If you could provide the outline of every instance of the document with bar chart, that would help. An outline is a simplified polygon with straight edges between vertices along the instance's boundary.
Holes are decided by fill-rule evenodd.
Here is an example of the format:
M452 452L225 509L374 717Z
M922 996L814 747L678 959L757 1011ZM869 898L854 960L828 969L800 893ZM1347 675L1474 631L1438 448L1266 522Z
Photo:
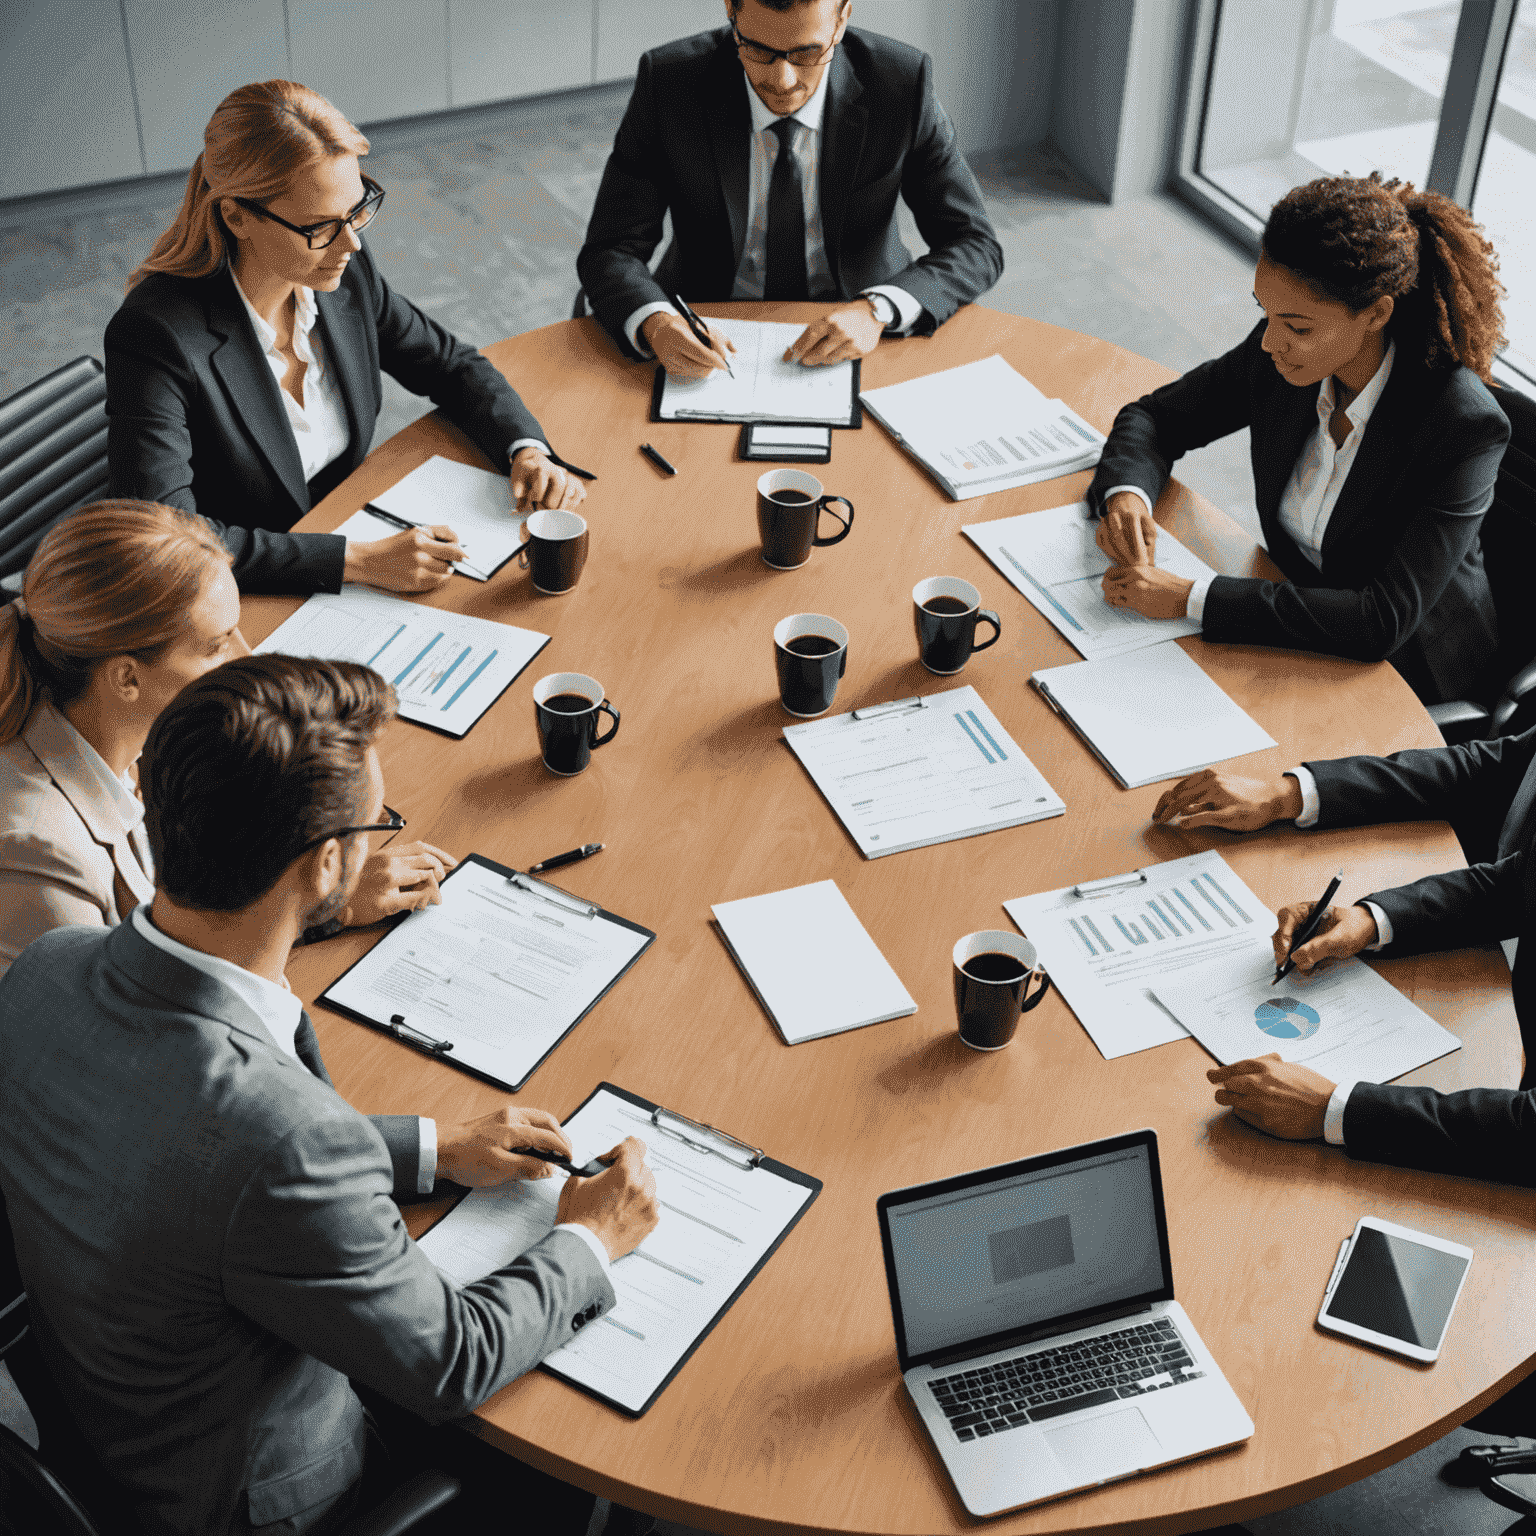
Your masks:
M610 1267L617 1304L544 1360L544 1368L634 1415L642 1414L750 1282L819 1193L822 1183L605 1082L563 1125L578 1165L611 1149L632 1135L642 1138L656 1181L661 1221L639 1247ZM448 1280L463 1288L514 1260L553 1230L564 1173L553 1169L551 1178L477 1188L420 1240L420 1250Z
M872 858L1062 815L1066 806L971 686L939 693L864 707L843 715L785 728L783 735L866 857Z
M260 652L361 662L381 673L396 689L401 717L461 738L548 642L549 636L505 624L430 607L350 583L338 594L316 594L254 649Z
M1239 962L1271 956L1275 918L1217 852L1206 852L1105 880L1005 901L1008 915L1036 947L1046 970L1106 1060L1186 1037L1190 1032L1153 994L1161 980L1217 959Z

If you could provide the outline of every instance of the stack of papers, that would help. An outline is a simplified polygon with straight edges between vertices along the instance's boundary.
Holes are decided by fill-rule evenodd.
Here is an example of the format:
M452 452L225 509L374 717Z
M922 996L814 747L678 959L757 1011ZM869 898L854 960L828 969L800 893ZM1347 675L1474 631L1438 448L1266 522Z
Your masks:
M801 887L714 905L712 910L729 948L786 1043L791 1045L916 1013L915 1003L833 881L827 880Z
M810 366L782 360L786 351L806 328L801 324L709 318L708 326L730 338L738 350L729 355L732 377L723 368L698 381L664 375L656 412L660 420L761 421L812 422L845 427L857 424L857 363L851 360L825 366Z
M1046 480L1097 465L1106 438L1062 401L1048 399L997 354L987 359L860 394L862 403L955 501L969 499L996 491Z
M1225 760L1276 746L1276 742L1222 691L1178 645L1162 644L1100 660L1088 660L1032 673L1032 681L1056 712L1064 716L1124 788L1135 788L1184 775Z
M466 557L454 567L458 573L485 581L520 550L520 527L526 515L517 510L508 477L433 455L370 504L413 526L445 525L452 528ZM333 531L357 541L376 541L402 532L396 523L376 517L365 507Z
M1103 574L1114 563L1095 545L1096 522L1090 517L1086 501L1070 505L967 526L961 529L998 569L1085 658L1100 659L1201 632L1201 623L1188 619L1149 619L1126 607L1110 607L1100 586ZM1199 581L1216 573L1170 534L1162 530L1156 544L1156 566L1184 579Z

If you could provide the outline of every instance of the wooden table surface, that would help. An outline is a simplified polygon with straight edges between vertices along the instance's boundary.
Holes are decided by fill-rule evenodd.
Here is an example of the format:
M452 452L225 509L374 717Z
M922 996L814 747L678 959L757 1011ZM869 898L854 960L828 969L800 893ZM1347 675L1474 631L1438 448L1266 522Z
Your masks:
M653 948L543 1065L516 1100L567 1116L603 1078L727 1129L826 1182L820 1199L644 1418L635 1422L536 1370L482 1408L478 1431L512 1453L613 1500L719 1532L947 1533L972 1526L907 1402L897 1366L874 1204L881 1191L1145 1125L1158 1129L1177 1293L1258 1426L1245 1447L995 1521L998 1532L1185 1532L1291 1505L1364 1476L1437 1438L1526 1372L1523 1320L1536 1312L1535 1201L1518 1191L1353 1162L1339 1149L1269 1140L1212 1103L1203 1050L1190 1039L1106 1063L1054 992L997 1056L969 1053L955 1038L949 954L958 935L1007 924L1003 900L1216 847L1269 906L1314 895L1336 867L1348 872L1341 901L1463 862L1443 823L1303 834L1287 826L1244 837L1152 828L1159 786L1124 792L1028 685L1029 671L1077 656L959 532L962 524L1075 501L1088 475L951 504L875 424L837 434L822 480L857 506L854 534L792 573L771 572L757 556L753 465L735 462L736 427L648 423L651 368L623 361L589 319L551 326L488 348L565 455L599 474L590 489L591 559L574 593L541 598L514 564L486 585L457 579L430 602L551 633L553 642L461 742L397 721L381 743L388 795L416 837L518 866L591 839L608 851L557 876L562 885L658 932ZM782 740L770 630L784 614L832 613L852 632L837 710L942 687L916 661L909 588L933 573L965 576L1003 617L1003 639L964 672L1067 803L1063 818L866 862ZM834 879L920 1006L915 1016L790 1049L779 1038L711 926L710 904L827 878ZM1281 745L1243 764L1268 773L1308 758L1439 744L1430 720L1390 666L1179 641ZM1477 1249L1441 1362L1422 1368L1316 1331L1313 1320L1340 1241L1364 1212L1428 1229ZM1170 375L1104 341L971 306L930 339L887 343L863 365L869 388L996 353L1106 431L1118 407ZM1444 1088L1517 1083L1520 1054L1504 959L1492 949L1379 963L1381 972L1464 1041L1462 1050L1410 1077ZM320 1007L314 1021L339 1088L360 1110L469 1118L505 1101L499 1091ZM537 677L560 669L596 675L624 715L619 738L573 781L541 768L530 695ZM300 526L326 530L434 452L483 463L458 431L429 416L385 443ZM1175 483L1157 515L1222 571L1245 575L1265 558L1225 516ZM307 1001L377 939L368 932L297 952L289 972ZM243 623L253 644L297 606L294 599L248 599ZM817 306L719 306L716 312L810 318ZM665 480L637 453L647 439L680 469ZM445 1204L410 1211L418 1236Z

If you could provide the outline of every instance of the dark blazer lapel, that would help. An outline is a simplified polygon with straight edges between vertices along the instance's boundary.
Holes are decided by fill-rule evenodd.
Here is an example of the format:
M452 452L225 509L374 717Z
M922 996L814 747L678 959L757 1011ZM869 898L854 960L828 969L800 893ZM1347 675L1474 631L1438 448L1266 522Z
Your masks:
M211 353L211 363L233 405L237 416L302 514L309 510L309 499L299 451L282 402L280 388L263 353L227 269L212 277L206 319L211 333L224 339Z
M1256 507L1262 519L1273 523L1278 516L1280 502L1296 464L1310 436L1317 428L1317 398L1320 385L1309 388L1296 388L1282 383L1269 397L1269 405L1262 420L1254 422L1252 430L1255 442L1254 462ZM1265 357L1262 365L1273 370L1273 364Z
M333 370L342 395L350 430L349 463L354 469L366 455L371 444L376 418L371 414L364 420L363 401L371 390L373 363L362 337L357 306L344 281L336 292L315 292L325 366Z
M1396 358L1390 378L1369 419L1363 437L1324 534L1323 551L1325 563L1330 547L1353 526L1396 480L1406 454L1408 437L1422 414L1422 379L1428 377L1427 370L1412 368L1407 360Z
M823 238L831 273L841 289L840 266L841 234L845 211L855 183L867 128L868 111L858 100L864 90L844 50L838 49L831 64L822 124L822 148L819 185Z
M730 226L733 246L733 271L739 268L745 241L750 181L749 161L752 132L751 114L745 94L749 87L728 34L712 64L706 107L710 138Z

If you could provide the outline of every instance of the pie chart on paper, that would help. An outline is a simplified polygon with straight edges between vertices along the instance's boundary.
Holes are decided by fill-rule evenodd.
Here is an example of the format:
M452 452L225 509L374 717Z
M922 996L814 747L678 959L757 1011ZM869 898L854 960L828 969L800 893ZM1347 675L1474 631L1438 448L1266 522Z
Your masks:
M1314 1034L1320 1026L1321 1021L1319 1013L1303 1002L1286 996L1264 1001L1255 1009L1255 1023L1261 1031L1277 1039L1302 1040Z

